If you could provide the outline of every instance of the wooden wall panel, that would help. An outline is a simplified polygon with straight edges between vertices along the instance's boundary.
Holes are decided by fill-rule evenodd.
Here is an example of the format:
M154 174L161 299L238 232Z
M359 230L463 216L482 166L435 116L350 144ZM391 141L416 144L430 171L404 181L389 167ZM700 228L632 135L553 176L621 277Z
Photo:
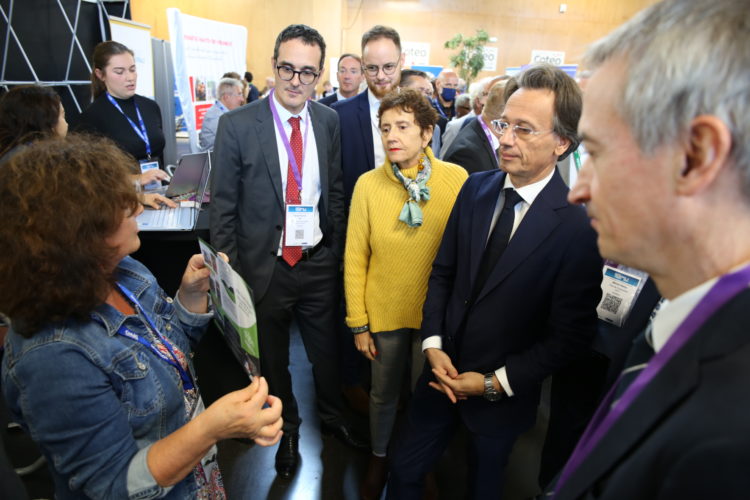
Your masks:
M567 13L559 14L559 0L333 0L280 0L273 2L258 0L219 0L212 2L201 0L130 0L133 20L152 26L153 35L164 40L169 38L165 11L167 7L176 7L186 14L243 25L248 28L247 68L255 75L255 84L262 88L265 76L271 75L270 61L276 34L290 23L304 23L316 27L325 38L330 57L345 52L359 53L361 34L375 24L386 24L398 30L403 41L426 42L431 44L431 64L448 66L452 51L443 48L443 43L457 33L472 36L477 28L483 28L499 40L488 45L498 48L498 72L509 66L517 66L528 63L532 49L557 50L566 52L566 63L579 63L587 45L610 31L655 0L567 0Z

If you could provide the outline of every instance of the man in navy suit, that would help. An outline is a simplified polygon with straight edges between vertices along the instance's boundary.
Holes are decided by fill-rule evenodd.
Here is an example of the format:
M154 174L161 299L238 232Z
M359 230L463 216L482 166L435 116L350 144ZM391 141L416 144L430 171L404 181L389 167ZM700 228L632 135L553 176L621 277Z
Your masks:
M399 34L394 29L379 25L372 28L362 36L362 59L368 90L353 98L337 102L331 106L339 113L341 136L341 149L344 189L347 208L356 182L360 175L381 165L386 158L378 128L378 112L380 100L390 91L398 86L400 79L400 73L404 58L402 52Z
M329 95L318 100L319 103L329 106L338 101L350 98L356 96L364 77L363 72L361 58L355 54L345 53L338 59L337 73L339 88L334 92Z
M563 500L586 498L609 499L746 499L750 490L750 414L750 289L750 127L749 123L750 37L747 0L666 0L649 7L589 49L586 66L594 70L585 92L579 131L589 156L570 195L570 201L585 204L604 257L648 272L665 301L654 315L650 328L632 345L628 371L616 386L615 396L603 402L557 482L554 499Z
M504 468L516 438L534 424L542 381L552 373L587 354L597 326L596 306L600 297L601 262L585 211L567 202L567 189L555 167L557 160L578 147L576 129L581 107L581 94L575 82L562 71L547 65L532 67L506 84L506 106L500 118L501 170L474 174L467 180L453 208L430 277L422 327L423 348L428 362L409 406L407 425L392 463L388 499L419 499L425 475L439 458L459 423L463 423L470 433L469 484L471 499L498 498L502 495Z

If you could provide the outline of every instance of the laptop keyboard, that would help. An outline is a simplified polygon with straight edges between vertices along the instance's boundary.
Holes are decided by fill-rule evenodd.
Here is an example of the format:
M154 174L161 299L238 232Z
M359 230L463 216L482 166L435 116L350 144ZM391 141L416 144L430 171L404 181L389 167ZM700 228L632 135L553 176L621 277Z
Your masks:
M174 227L179 221L179 212L178 208L168 208L164 207L156 211L151 215L152 225L159 227Z

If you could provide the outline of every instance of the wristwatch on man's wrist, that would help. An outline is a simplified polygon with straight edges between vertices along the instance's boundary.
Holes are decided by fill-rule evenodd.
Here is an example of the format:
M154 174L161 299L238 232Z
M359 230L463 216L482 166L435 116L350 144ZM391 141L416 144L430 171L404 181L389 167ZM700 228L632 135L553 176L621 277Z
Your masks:
M494 374L495 373L491 372L484 375L484 390L483 397L489 401L494 402L499 400L503 397L503 392L496 390L493 381Z

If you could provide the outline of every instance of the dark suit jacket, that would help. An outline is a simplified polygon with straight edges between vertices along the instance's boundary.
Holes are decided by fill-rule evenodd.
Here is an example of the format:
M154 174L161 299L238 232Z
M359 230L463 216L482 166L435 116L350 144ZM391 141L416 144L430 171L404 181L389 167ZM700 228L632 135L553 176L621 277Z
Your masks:
M232 264L247 282L257 302L264 296L271 278L284 223L284 201L274 123L268 99L263 99L224 114L220 119L214 150L214 168L212 172L212 198L210 206L211 243L217 249L228 254ZM315 102L309 102L309 108L317 148L322 193L319 201L320 223L324 238L322 243L339 257L343 255L344 223L344 209L341 179L339 125L336 114L328 108Z
M562 487L555 499L566 500L575 498L632 499L720 498L725 499L745 499L750 491L750 407L746 396L750 390L750 318L747 312L750 308L750 291L743 291L713 315L663 368L602 439L599 444Z
M338 101L338 94L335 92L331 94L322 98L317 101L319 103L330 107L332 104Z
M342 101L338 101L331 106L339 115L341 134L341 151L344 189L347 208L350 202L354 187L360 175L378 166L374 164L374 157L373 138L367 89L356 96Z
M471 175L461 190L450 217L430 277L422 327L422 338L440 334L446 352L459 372L474 371L486 374L504 365L515 395L492 403L479 396L458 403L462 418L471 431L486 434L499 434L510 428L526 428L534 422L541 383L549 374L588 353L590 343L596 331L597 318L595 309L601 294L601 259L596 248L596 237L582 208L568 203L566 187L557 172L534 201L510 241L508 246L473 303L471 297L499 193L503 186L506 174L498 170Z
M495 170L499 167L496 155L488 141L483 129L479 121L481 118L470 121L470 124L461 129L443 158L445 161L457 164L466 169L470 174L477 172Z

